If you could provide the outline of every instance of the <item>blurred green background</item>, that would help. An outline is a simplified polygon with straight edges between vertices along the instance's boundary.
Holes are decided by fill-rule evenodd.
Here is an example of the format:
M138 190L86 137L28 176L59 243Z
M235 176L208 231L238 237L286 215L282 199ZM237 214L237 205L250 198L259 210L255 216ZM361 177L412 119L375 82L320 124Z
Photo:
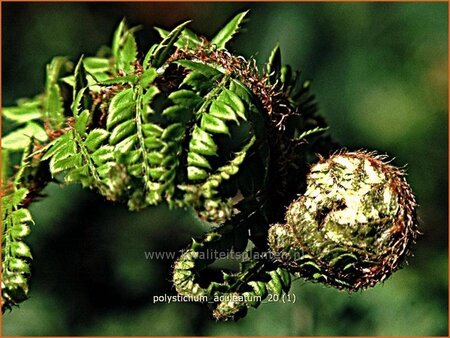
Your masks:
M129 213L124 206L107 203L99 196L75 186L62 188L52 184L45 190L49 197L31 207L37 225L28 239L34 256L31 298L13 311L3 316L3 335L441 335L448 336L448 179L448 68L447 3L238 3L2 3L3 105L12 105L19 97L35 95L43 90L45 65L54 55L65 55L77 61L81 54L92 55L103 44L109 44L113 31L123 16L131 25L143 24L137 39L144 53L157 36L152 26L170 28L187 19L194 19L189 27L209 38L238 11L251 9L250 20L230 48L245 56L254 56L262 64L278 40L281 44L284 61L301 70L305 80L311 78L321 112L326 118L336 139L350 149L366 148L395 156L395 165L407 165L408 179L417 195L422 232L408 265L383 284L367 291L349 294L314 284L297 281L291 291L298 297L295 304L269 303L250 311L247 317L236 323L216 323L203 306L195 304L152 304L153 295L174 294L170 281L171 260L145 260L144 251L179 250L189 242L191 236L200 234L205 230L189 216L179 211L169 211L163 206L138 213Z

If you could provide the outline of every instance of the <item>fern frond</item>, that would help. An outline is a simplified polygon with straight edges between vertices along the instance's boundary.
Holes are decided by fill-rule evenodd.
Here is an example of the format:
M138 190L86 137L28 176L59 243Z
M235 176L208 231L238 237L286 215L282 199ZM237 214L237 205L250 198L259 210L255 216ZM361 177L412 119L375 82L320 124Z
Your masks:
M2 281L1 285L2 289L2 311L9 309L28 298L28 279L30 275L30 268L29 264L32 258L31 252L29 248L22 240L31 233L30 225L34 223L30 213L22 204L29 192L26 188L19 188L1 197L2 199Z
M312 252L329 264L322 270L318 260L306 255L299 257L291 255L295 245L289 245L293 232L281 225L287 205L305 207L302 199L291 204L307 187L307 164L316 153L327 153L335 144L323 133L328 127L319 116L309 82L300 82L299 74L281 63L280 46L274 47L264 71L254 61L228 52L225 47L239 30L247 11L237 15L209 42L186 28L188 21L169 31L157 29L163 40L153 45L141 61L134 35L138 27L128 28L124 19L114 33L111 49L104 50L96 56L81 57L75 66L65 58L55 57L48 66L44 93L31 100L23 100L4 110L4 116L14 124L15 130L2 138L3 193L2 204L3 263L2 310L10 308L27 297L31 252L23 240L29 233L32 219L27 207L51 179L63 179L64 183L77 183L97 191L108 199L126 203L131 211L166 202L171 207L192 209L196 216L210 224L212 229L202 240L195 240L174 265L173 283L181 295L206 297L217 319L236 319L244 315L249 307L257 307L269 293L279 296L290 288L290 271L301 271L306 278L322 282L335 270L354 281L356 260L353 253L331 251L325 256ZM238 272L222 271L222 278L211 278L200 283L199 273L210 265L216 258L201 259L202 254L211 249L221 252L228 250L257 255L242 261ZM400 198L411 201L402 210L406 226L387 229L413 241L415 237L414 199L400 173L394 170L399 177L397 188L408 193ZM267 253L268 234L273 253L282 252L286 257L272 259ZM362 264L369 274L366 286L376 283L374 270ZM341 288L349 288L344 278L334 278L332 285ZM323 206L323 210L340 207L341 197L332 196L333 206ZM407 253L408 242L399 241L402 251L398 261ZM287 217L304 217L294 207ZM303 237L320 232L322 226L316 227ZM320 245L320 238L307 244L312 247ZM388 271L393 265L388 257L385 267ZM360 171L353 168L347 178ZM22 155L22 163L17 163L18 155ZM321 252L329 249L326 242ZM300 142L313 135L307 142Z

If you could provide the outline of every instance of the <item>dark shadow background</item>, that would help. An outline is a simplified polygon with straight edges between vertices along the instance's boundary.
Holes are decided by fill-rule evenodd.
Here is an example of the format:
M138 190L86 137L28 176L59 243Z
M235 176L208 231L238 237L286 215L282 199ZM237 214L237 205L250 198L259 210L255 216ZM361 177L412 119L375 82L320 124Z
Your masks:
M53 184L45 190L49 197L31 207L36 223L28 240L34 255L31 298L14 311L3 316L3 335L442 335L448 335L448 224L448 120L447 102L448 86L447 3L2 3L3 105L12 105L19 97L35 95L43 90L45 66L54 55L65 55L77 61L81 54L92 55L103 44L109 44L115 27L124 16L131 25L143 24L136 37L143 53L157 37L152 27L156 25L168 29L187 19L193 19L190 28L209 38L238 11L252 9L246 29L231 45L232 50L263 63L278 40L281 44L284 62L302 70L304 78L313 79L313 88L322 113L330 124L332 134L349 149L376 149L396 157L394 163L401 166L407 164L408 179L417 195L422 232L408 265L383 284L370 290L349 295L323 286L297 281L291 291L298 297L295 304L270 303L262 306L237 323L215 323L203 306L195 304L153 304L153 295L174 294L170 281L171 260L145 260L144 251L183 249L192 236L200 234L205 230L188 215L160 207L137 213L129 213L124 206L107 203L101 198L76 186L61 188Z

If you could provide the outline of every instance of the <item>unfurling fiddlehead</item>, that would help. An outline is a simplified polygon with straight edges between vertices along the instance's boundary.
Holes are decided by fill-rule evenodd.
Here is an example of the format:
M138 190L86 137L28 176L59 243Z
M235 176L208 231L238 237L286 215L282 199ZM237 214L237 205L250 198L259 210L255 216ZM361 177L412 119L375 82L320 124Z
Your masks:
M323 159L312 167L307 179L308 184L306 192L290 205L286 213L286 224L275 224L269 231L269 244L278 260L305 278L317 280L335 287L352 290L370 287L383 280L396 270L408 251L417 234L415 214L415 199L400 170L383 162L383 157L364 152L334 154L328 159Z
M133 29L122 22L115 33L111 50L103 50L95 57L82 57L75 67L66 58L56 57L48 67L45 93L33 99L20 101L17 107L3 108L4 116L19 127L2 140L2 160L14 167L15 153L21 153L23 158L19 171L3 177L2 218L2 310L8 309L28 297L30 250L21 240L29 233L30 216L27 206L51 180L63 178L66 183L78 183L95 190L110 200L127 203L130 210L139 210L151 205L166 203L173 208L192 208L198 217L211 225L211 230L201 239L196 239L174 264L173 283L178 294L208 303L215 319L241 318L250 306L257 307L269 292L279 295L289 291L292 274L350 290L371 286L384 279L400 266L416 236L415 201L401 171L383 162L382 158L364 152L342 153L323 159L308 172L308 165L318 153L325 155L338 148L324 132L328 127L318 115L308 83L299 83L299 74L282 65L279 46L272 52L264 70L259 69L254 61L232 54L225 49L226 44L238 30L246 13L240 13L209 42L187 29L185 22L170 32L158 28L163 41L152 46L144 58L139 59ZM221 253L242 253L240 271L223 271L220 276L208 274L208 268ZM286 224L282 224L287 206Z

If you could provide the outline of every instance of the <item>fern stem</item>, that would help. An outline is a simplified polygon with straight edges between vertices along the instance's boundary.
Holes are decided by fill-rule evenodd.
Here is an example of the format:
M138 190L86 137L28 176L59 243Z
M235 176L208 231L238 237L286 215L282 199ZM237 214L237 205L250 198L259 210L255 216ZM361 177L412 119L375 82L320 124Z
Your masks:
M145 190L149 191L151 183L150 178L150 169L147 162L148 158L148 154L146 149L142 127L142 114L143 110L142 103L143 99L142 92L142 87L134 87L134 99L136 103L135 108L135 112L136 114L135 118L138 138L139 142L140 150L142 154L143 173L143 177L145 185Z
M94 164L91 157L88 153L80 134L74 130L73 130L75 137L76 140L80 149L80 152L82 156L87 164L90 172L94 178L95 182L95 184L99 187L97 188L101 188L101 179L98 174Z

